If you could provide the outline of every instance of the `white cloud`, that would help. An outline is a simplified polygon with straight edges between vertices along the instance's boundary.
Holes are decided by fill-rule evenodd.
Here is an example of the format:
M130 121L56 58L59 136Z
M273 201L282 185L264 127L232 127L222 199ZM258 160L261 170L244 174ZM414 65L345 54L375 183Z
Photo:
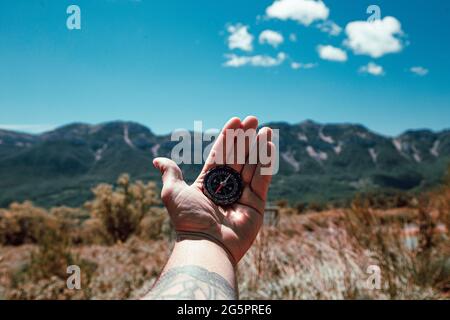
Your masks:
M40 133L52 130L56 128L57 127L56 125L46 124L0 124L0 129L15 131L25 132L30 133Z
M363 66L360 67L359 72L363 73L367 73L376 76L381 76L385 74L384 69L382 66L378 65L373 62L369 62L367 65Z
M230 54L226 55L227 60L224 64L225 67L231 67L236 68L245 66L264 67L272 67L277 66L283 63L287 57L285 53L281 52L275 57L265 55L245 56L241 56L234 54Z
M289 36L289 40L292 42L297 42L297 35L295 33L291 33Z
M410 68L410 72L414 73L415 74L420 76L424 76L428 74L429 70L421 66L415 66Z
M316 63L306 63L292 62L291 64L291 68L295 70L302 69L311 69L317 67L318 64Z
M328 20L321 23L320 23L316 26L318 27L320 31L327 33L332 36L337 36L342 32L342 28L334 22L330 20Z
M362 55L367 55L373 58L378 58L389 53L395 53L401 51L403 47L401 40L397 37L403 34L400 23L396 18L387 16L383 19L370 22L366 21L356 21L348 23L345 29L347 36L345 43L348 47L352 49L355 54Z
M343 62L347 61L347 53L343 50L339 48L331 46L332 45L319 45L317 48L320 58L325 60Z
M320 20L326 20L329 15L329 10L327 6L320 0L275 0L273 4L266 9L266 13L268 17L283 20L292 20L296 21L301 24L308 26L315 21Z
M275 31L271 30L263 30L259 36L259 43L262 44L268 44L274 47L275 49L279 45L284 42L284 38L283 35Z
M230 50L236 49L240 49L248 52L253 50L253 41L254 37L248 31L249 26L238 24L234 25L229 25L226 30L231 34L228 38L228 46Z

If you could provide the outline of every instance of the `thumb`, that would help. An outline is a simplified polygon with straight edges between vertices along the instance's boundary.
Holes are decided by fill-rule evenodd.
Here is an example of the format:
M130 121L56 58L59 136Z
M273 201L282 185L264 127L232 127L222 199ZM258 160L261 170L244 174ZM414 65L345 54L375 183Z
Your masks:
M173 160L167 158L163 158L159 157L161 158L156 158L153 160L153 164L155 167L161 171L163 184L166 186L169 184L174 183L181 182L183 181L183 177L181 169L178 166Z

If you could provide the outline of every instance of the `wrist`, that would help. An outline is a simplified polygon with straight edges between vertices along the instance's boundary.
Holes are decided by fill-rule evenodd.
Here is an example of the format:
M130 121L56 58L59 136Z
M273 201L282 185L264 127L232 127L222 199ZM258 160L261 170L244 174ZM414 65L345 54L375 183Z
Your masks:
M222 243L214 237L210 235L205 233L195 232L177 232L177 244L182 243L190 243L193 248L196 248L200 251L204 251L200 249L206 249L210 250L224 259L226 258L233 267L234 268L236 267L237 263L233 255L229 249Z
M177 240L173 249L171 257L165 267L166 271L172 268L187 266L198 266L220 275L234 288L236 287L235 266L227 253L223 248L223 247L211 240L194 235L189 235L181 234L177 236Z

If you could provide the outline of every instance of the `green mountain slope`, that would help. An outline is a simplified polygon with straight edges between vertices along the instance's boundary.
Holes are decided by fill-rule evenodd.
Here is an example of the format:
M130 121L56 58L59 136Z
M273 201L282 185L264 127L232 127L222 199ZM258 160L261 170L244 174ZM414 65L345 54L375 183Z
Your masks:
M285 198L294 202L307 201L333 201L346 199L361 191L388 189L414 191L432 187L438 183L450 159L450 131L434 132L427 130L408 131L397 137L388 137L377 134L360 125L348 124L320 124L309 120L295 125L284 123L269 123L271 127L279 130L280 171L274 178L270 194L271 199ZM160 181L159 172L152 167L152 159L156 156L170 156L171 149L177 142L170 142L170 136L159 136L152 133L148 128L136 123L118 121L95 125L77 123L68 125L40 135L32 135L0 130L0 206L5 206L14 201L31 200L42 206L69 205L80 205L91 196L90 188L101 182L113 183L119 174L126 172L136 179ZM199 165L183 165L182 169L188 181L192 181L200 169Z

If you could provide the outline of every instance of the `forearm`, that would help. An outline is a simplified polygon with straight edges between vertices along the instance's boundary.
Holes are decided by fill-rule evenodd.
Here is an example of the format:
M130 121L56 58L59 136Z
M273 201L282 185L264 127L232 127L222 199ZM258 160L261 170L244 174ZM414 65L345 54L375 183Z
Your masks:
M177 241L170 257L160 277L150 292L144 299L179 299L194 300L237 299L237 288L235 270L234 266L226 251L219 245L209 240L197 240L184 238Z

